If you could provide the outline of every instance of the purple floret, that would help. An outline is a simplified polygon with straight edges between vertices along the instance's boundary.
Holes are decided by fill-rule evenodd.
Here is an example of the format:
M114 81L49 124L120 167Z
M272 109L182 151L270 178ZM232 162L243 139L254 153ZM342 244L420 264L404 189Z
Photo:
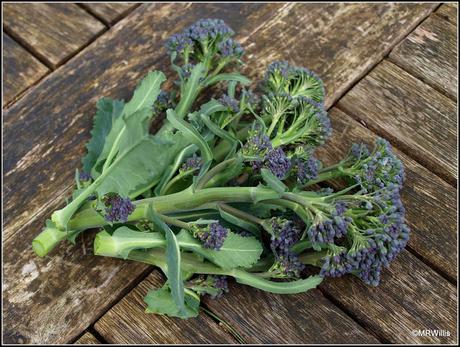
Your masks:
M82 181L88 181L92 179L91 174L83 171L82 170L79 174L79 180Z
M188 158L187 159L185 163L184 162L180 170L184 172L186 171L193 170L195 170L194 171L196 175L201 168L203 164L203 161L201 157L196 156L196 154L195 153L192 157Z
M278 147L269 151L268 152L265 158L265 166L279 179L284 179L291 167L291 162L282 149L282 148Z
M230 38L219 44L219 52L220 52L222 56L227 57L233 56L240 57L243 55L244 51L240 44L232 39Z
M301 159L296 160L296 165L297 177L298 183L305 184L309 181L317 178L320 165L319 160L312 156L307 160L299 160Z
M196 233L198 237L202 243L204 248L212 249L218 251L222 247L225 240L228 234L228 229L224 228L220 223L216 222L210 224L206 229L201 229Z
M239 102L235 99L225 94L218 100L223 106L224 106L231 110L231 111L235 113L239 112Z
M106 207L105 212L105 219L110 222L119 222L123 223L127 221L129 215L135 210L135 206L134 206L129 198L123 198L117 194L111 194L107 194L103 201Z

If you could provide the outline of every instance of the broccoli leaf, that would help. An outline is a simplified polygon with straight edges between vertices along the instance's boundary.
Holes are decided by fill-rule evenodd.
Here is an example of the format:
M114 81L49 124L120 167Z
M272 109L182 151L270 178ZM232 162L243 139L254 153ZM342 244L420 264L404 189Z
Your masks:
M263 250L262 246L256 238L252 237L243 237L232 232L229 232L222 246L219 251L204 248L199 241L194 238L188 231L183 230L177 235L177 239L181 248L191 251L193 251L211 261L217 265L225 269L229 269L237 267L249 267L258 261Z
M112 125L122 113L124 105L123 101L115 100L108 98L101 98L97 103L97 111L95 115L93 127L91 134L91 140L86 144L87 154L82 158L83 170L89 174L90 172L103 150L106 138L112 127Z
M154 290L149 290L148 294L145 296L144 301L148 306L146 309L146 313L153 313L170 316L171 317L178 317L184 319L198 316L199 312L199 305L200 301L198 296L194 295L193 296L187 292L185 296L185 304L184 311L180 312L176 305L168 283L166 283L162 288Z
M154 210L152 205L149 205L146 217L165 233L166 241L167 274L174 303L176 304L179 314L184 315L186 310L184 304L184 287L181 270L181 255L179 245L175 235L168 225L162 221L158 215Z

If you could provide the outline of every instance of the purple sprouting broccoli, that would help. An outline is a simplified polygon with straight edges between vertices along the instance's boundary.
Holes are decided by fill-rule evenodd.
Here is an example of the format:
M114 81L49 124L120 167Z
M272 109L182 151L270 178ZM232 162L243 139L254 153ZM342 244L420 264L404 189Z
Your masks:
M221 249L228 234L228 229L224 228L220 223L216 222L210 224L203 228L196 228L193 232L194 236L200 240L204 248L212 249L217 251Z
M286 275L291 276L298 277L300 273L304 268L304 266L300 261L297 255L292 250L293 245L300 240L301 233L301 229L298 228L299 224L289 220L275 217L270 220L269 227L271 231L271 241L270 246L275 256L276 262L274 268L279 270Z
M193 156L187 159L182 165L180 169L181 172L186 172L193 171L195 176L198 173L201 168L203 164L203 161L201 157L196 156L196 154L193 154Z
M295 168L297 180L300 184L306 184L308 181L316 179L318 177L318 173L320 166L320 161L313 156L311 156L307 159L299 158L295 160Z
M229 292L228 284L228 280L227 276L213 276L213 284L214 288L219 290L218 294L213 296L213 298L216 298L222 296L224 292L225 293Z
M284 92L294 98L301 97L307 97L317 102L321 105L324 105L325 90L322 80L313 72L305 68L293 66L286 61L276 61L269 65L265 74L264 83L263 82L265 94L272 93L278 94Z
M218 44L219 52L223 57L240 57L243 55L244 51L240 44L232 39L230 38L222 42Z
M154 113L158 114L166 110L166 109L174 107L173 100L172 102L171 94L165 91L161 91L158 96L155 102L154 101L153 109Z
M308 237L312 243L333 243L335 239L341 238L346 235L348 226L352 221L351 217L345 215L347 209L345 203L339 202L327 211L319 212L316 215L312 223L307 232Z
M238 113L240 109L239 106L239 102L235 99L231 97L226 94L225 94L217 101L234 113Z
M264 165L279 179L284 179L287 175L291 167L291 162L284 152L282 148L278 147L269 151L268 152L264 159L265 161Z
M108 193L103 197L103 202L105 206L105 219L110 222L118 222L123 223L127 221L128 217L135 209L134 205L129 198L123 198L116 193Z
M388 141L378 138L374 149L371 153L364 144L354 144L346 158L340 162L341 173L356 181L364 191L372 192L383 188L391 184L393 184L401 188L404 180L404 168L402 163L394 154Z
M91 174L83 171L79 172L79 180L82 181L90 181L92 178Z

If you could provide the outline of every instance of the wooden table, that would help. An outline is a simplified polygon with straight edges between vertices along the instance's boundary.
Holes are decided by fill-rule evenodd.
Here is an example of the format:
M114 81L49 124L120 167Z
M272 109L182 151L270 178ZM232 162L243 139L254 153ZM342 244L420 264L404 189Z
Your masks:
M281 4L99 4L4 4L4 133L3 311L4 325L3 339L8 343L351 343L457 343L457 235L456 231L457 137L457 4ZM237 32L237 37L246 49L247 74L256 79L260 77L269 62L280 58L311 69L323 77L327 90L327 103L335 133L319 155L328 163L337 160L353 141L372 142L376 136L387 137L406 166L407 176L403 197L412 234L408 247L384 273L380 287L370 287L351 277L327 280L316 289L303 294L288 296L274 295L232 283L229 294L217 300L204 300L204 310L197 319L185 320L145 314L142 298L150 287L158 287L164 279L156 269L143 265L92 255L90 235L83 236L75 247L64 245L43 260L35 256L31 248L31 242L53 210L63 205L72 187L74 171L85 151L84 145L89 137L96 101L100 96L127 99L140 77L152 69L168 70L169 60L163 47L164 39L200 18L221 17ZM439 336L424 336L413 332L427 329L440 331Z

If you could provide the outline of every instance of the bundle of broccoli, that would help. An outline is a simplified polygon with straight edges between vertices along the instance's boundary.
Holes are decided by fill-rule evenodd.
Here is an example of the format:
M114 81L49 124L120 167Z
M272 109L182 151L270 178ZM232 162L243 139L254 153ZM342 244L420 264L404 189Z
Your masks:
M402 164L394 155L388 142L378 139L372 151L362 144L354 144L344 159L326 168L315 156L315 149L323 144L331 134L330 121L324 107L325 93L321 79L308 69L292 66L284 61L271 63L255 92L247 88L251 80L233 70L241 65L242 47L232 39L234 33L222 20L206 19L197 22L168 40L166 46L171 58L171 64L178 77L172 92L167 93L160 88L166 77L159 71L150 72L140 83L129 102L104 98L99 101L82 171L76 171L76 187L67 206L53 213L45 228L33 241L33 247L38 256L46 256L62 239L74 242L79 234L87 229L101 228L94 241L95 255L122 258L154 265L162 269L168 279L161 289L151 290L146 297L147 311L185 318L197 316L201 295L219 296L228 291L227 278L232 276L237 282L270 292L284 294L303 292L315 287L326 277L336 277L351 274L374 286L378 285L382 267L387 266L406 245L409 235L400 194L404 177ZM226 89L225 94L197 106L197 99L217 83ZM154 135L148 133L152 120L166 114L162 128ZM336 192L326 184L332 180L341 180L343 189Z

